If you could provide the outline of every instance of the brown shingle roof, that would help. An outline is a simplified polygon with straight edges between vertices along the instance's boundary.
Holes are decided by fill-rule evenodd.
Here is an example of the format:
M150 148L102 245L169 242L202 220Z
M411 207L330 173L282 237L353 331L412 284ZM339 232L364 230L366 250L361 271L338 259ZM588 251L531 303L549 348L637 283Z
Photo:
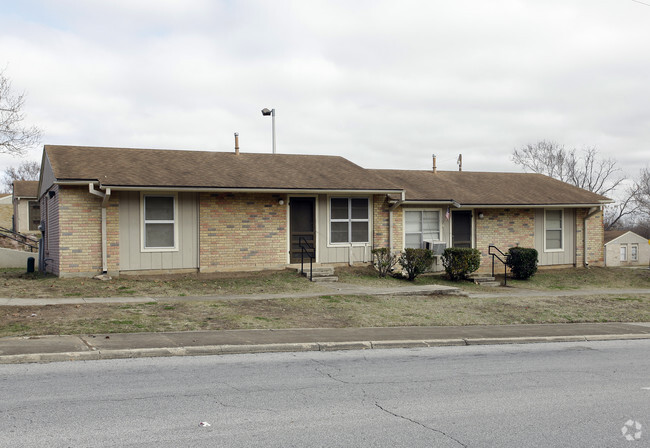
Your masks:
M463 205L548 205L571 204L597 204L601 201L609 201L606 197L590 192L540 174L528 173L510 173L439 171L435 173L431 171L397 170L372 170L406 190L406 200L421 201L431 200L447 201L454 200Z
M17 180L13 182L13 193L14 197L38 197L38 187L39 181L21 181Z
M399 190L388 180L341 157L333 156L307 155L234 153L193 151L65 146L45 145L45 150L52 166L54 175L58 181L82 180L97 181L106 186L201 188L228 188L346 190Z
M623 235L629 231L626 230L610 230L604 232L604 242L607 243Z

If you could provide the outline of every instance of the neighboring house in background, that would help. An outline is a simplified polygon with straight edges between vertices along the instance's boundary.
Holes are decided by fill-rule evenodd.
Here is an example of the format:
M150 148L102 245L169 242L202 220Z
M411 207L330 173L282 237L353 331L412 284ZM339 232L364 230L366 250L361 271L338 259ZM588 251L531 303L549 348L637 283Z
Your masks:
M13 215L12 194L0 194L0 226L11 230L13 228L12 219Z
M300 261L300 240L314 245L317 264L370 262L372 248L389 247L395 252L429 243L437 250L450 246L479 248L483 255L481 270L489 270L488 245L494 244L504 251L513 246L536 247L540 253L540 265L573 266L603 263L602 205L611 200L539 174L367 170L341 157L310 155L264 154L87 147L49 146L44 148L39 187L42 220L45 233L43 257L49 259L46 270L60 276L90 276L104 271L112 275L133 273L202 272L277 269Z
M606 266L649 266L650 260L650 245L646 239L639 235L631 231L605 231L605 260Z
M38 196L38 181L17 181L13 181L13 231L20 233L39 233L40 215L40 208Z

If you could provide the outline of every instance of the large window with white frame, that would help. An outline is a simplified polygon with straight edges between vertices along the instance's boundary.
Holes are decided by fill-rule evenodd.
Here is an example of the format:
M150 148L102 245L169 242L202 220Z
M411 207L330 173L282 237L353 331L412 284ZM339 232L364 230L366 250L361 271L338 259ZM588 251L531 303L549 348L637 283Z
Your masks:
M423 241L436 241L440 240L440 210L405 210L405 248L423 248Z
M627 245L625 244L621 244L620 247L620 262L627 261Z
M142 218L143 250L147 251L172 250L177 250L177 199L175 195L162 195L144 194L142 197Z
M545 210L545 219L544 223L545 229L545 233L544 237L545 243L544 247L546 252L555 251L562 251L564 248L564 221L563 210Z
M369 202L368 198L340 197L330 197L330 244L357 243L369 243L369 227L370 223Z
M636 244L632 244L630 247L630 260L633 261L638 261L638 245Z

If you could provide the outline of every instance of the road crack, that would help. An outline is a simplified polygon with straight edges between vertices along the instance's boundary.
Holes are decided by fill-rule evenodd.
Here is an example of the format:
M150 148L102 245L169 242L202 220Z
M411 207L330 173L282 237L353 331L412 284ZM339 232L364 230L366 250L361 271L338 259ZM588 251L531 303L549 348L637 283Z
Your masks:
M375 401L375 406L384 412L395 417L400 418L420 426L431 431L438 433L452 440L457 443L462 447L467 448L468 446L452 436L438 429L432 428L420 422L404 416L397 414L386 409L380 405Z

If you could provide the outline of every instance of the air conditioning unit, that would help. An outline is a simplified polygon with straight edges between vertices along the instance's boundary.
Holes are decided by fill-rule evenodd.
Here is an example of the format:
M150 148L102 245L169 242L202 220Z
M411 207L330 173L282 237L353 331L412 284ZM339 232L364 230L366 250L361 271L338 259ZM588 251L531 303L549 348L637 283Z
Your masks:
M440 256L445 252L443 251L447 248L447 244L446 242L438 241L424 241L423 244L424 248L428 249L432 251L434 255L439 256Z

